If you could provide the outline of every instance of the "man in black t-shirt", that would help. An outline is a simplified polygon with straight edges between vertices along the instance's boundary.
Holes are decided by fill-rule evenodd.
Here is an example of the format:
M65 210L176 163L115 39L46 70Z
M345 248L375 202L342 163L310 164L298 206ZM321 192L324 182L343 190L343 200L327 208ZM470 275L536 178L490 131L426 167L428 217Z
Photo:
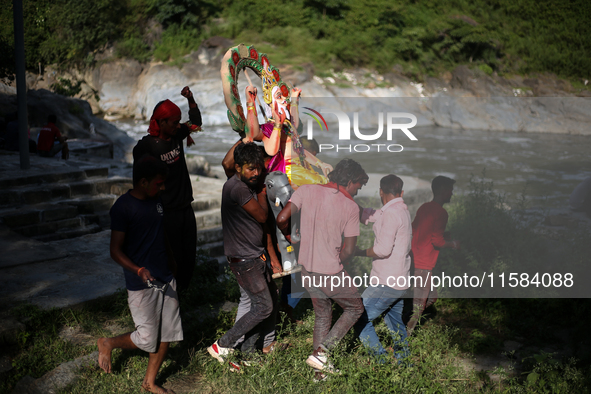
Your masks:
M184 155L183 139L190 138L189 134L193 131L190 124L180 124L181 116L180 108L169 100L165 100L156 105L150 121L149 134L141 139L134 148L133 152L134 162L146 155L152 156L167 164L170 172L165 184L166 190L161 194L165 212L164 225L177 266L175 276L178 282L179 291L185 290L188 286L194 270L196 253L197 232L195 216L191 204L193 200L192 187ZM189 101L189 117L192 124L198 126L202 123L201 114L189 88L185 87L181 93Z
M268 211L265 188L258 185L263 167L263 155L255 143L239 144L234 151L234 159L236 172L224 185L222 192L222 204L221 208L224 243L224 251L231 269L240 285L248 295L251 301L251 309L236 322L234 326L208 349L209 354L222 363L233 350L232 347L243 334L245 338L241 348L242 352L253 352L261 324L266 319L274 319L277 291L266 263L263 224L267 221ZM240 368L234 364L233 368Z
M134 188L118 198L111 210L111 232L110 253L113 260L123 267L128 295L128 302L135 327L135 331L110 338L100 338L97 342L99 353L98 359L99 365L106 373L112 373L111 355L112 349L141 349L150 353L146 374L142 384L144 390L150 392L161 392L165 390L155 383L156 376L167 353L169 343L183 340L183 334L176 288L176 282L168 265L168 256L163 228L163 207L158 196L164 188L167 171L167 167L157 159L147 156L134 164L133 175ZM149 288L155 284L159 288Z

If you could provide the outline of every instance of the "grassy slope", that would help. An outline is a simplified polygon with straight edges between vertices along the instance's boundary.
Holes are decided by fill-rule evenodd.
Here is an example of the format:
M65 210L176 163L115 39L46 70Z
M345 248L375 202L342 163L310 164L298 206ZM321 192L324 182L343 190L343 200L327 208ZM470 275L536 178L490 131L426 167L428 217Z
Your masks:
M296 326L284 325L279 338L291 344L288 351L267 357L260 366L250 368L242 375L233 374L207 354L206 347L233 325L234 312L207 313L213 306L228 300L237 301L239 296L235 282L230 274L222 283L207 265L199 265L188 295L183 300L185 341L173 346L160 374L161 380L182 392L303 392L318 390L325 392L549 392L584 393L589 391L590 361L588 352L587 317L591 309L590 300L544 299L442 299L429 311L429 317L411 339L412 355L407 366L373 364L350 332L335 351L334 362L344 373L320 384L312 383L312 370L303 362L312 349L313 313L309 299L301 301L294 314L305 323ZM19 335L19 342L9 348L14 368L0 375L0 392L10 392L18 380L27 374L39 377L64 362L96 350L94 342L100 336L118 334L134 328L127 308L125 291L111 297L87 304L81 309L41 311L27 305L14 309L13 313L26 321L27 330ZM530 246L545 250L546 239L529 233L532 229L507 219L508 212L498 208L499 197L491 193L485 184L475 184L471 193L450 205L450 228L464 240L463 257L451 252L442 254L440 264L447 270L464 269L465 256L482 256L472 263L486 264L486 256L494 255L506 262L508 269L528 263L519 242L500 249L494 238L532 238ZM115 351L113 355L114 374L106 375L96 367L87 367L80 372L80 380L63 392L77 393L137 392L148 360L141 351ZM500 357L505 340L516 340L523 346L514 362L519 369L518 374L498 367L493 373L499 379L491 381L488 374L472 372L461 366L474 356ZM560 240L568 252L562 256L574 268L582 264L590 253L588 243L578 242L577 234L566 232ZM87 343L76 345L59 338L60 331L68 326L86 334ZM377 331L386 343L390 341L385 324L378 320ZM360 243L371 244L371 231L364 229ZM357 258L353 265L368 267L368 261ZM569 353L575 356L567 359L560 355ZM341 308L335 307L335 320ZM477 212L464 207L479 207ZM540 256L531 254L531 262ZM208 256L198 256L205 262ZM560 352L552 356L552 349Z

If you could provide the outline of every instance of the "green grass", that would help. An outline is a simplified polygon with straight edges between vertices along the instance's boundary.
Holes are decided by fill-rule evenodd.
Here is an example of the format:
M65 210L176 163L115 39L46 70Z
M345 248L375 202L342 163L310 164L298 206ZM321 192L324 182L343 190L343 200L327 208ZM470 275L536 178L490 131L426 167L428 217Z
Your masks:
M591 359L589 353L588 326L591 303L589 299L486 299L457 299L443 298L426 311L427 315L410 340L411 354L408 363L400 366L393 364L381 365L374 363L350 331L331 354L334 363L343 373L314 384L312 371L304 362L312 350L313 310L309 299L302 300L294 310L295 317L303 321L301 325L281 324L279 340L291 344L287 351L260 358L261 365L245 368L244 374L235 374L208 355L206 348L233 325L235 312L208 313L227 300L238 301L239 292L232 274L219 279L213 265L199 264L190 288L181 301L185 341L173 345L159 375L159 381L185 388L184 392L237 393L331 392L356 393L392 392L415 393L590 393ZM0 374L0 391L9 393L25 374L38 378L62 363L96 351L95 340L100 337L116 335L134 328L128 309L125 290L79 307L45 311L23 304L10 312L27 326L19 335L17 342L3 347L12 359L13 369ZM441 254L441 265L450 270L455 263L462 269L465 262L484 264L500 259L507 265L526 263L541 256L537 254L528 257L521 252L521 242L507 242L518 234L526 245L541 248L546 240L535 233L499 204L502 198L491 191L489 186L475 181L471 191L449 206L449 229L466 238L463 248L471 260L448 251ZM67 393L89 393L138 392L147 364L145 352L115 350L113 354L113 374L106 375L96 365L79 370L79 380L62 392ZM463 366L475 357L494 357L500 361L506 340L520 342L521 348L511 361L516 370L496 368L488 373L471 371ZM590 251L583 235L564 233L564 258L577 265L587 261ZM58 333L69 327L87 335L88 341L78 345L62 340ZM350 271L354 275L369 270L369 259L355 258ZM370 227L362 226L359 247L370 247L373 235ZM387 347L392 344L383 320L378 318L375 328ZM335 305L333 319L337 319L342 311ZM208 261L208 256L201 254L197 257L201 262ZM504 242L489 242L497 237Z

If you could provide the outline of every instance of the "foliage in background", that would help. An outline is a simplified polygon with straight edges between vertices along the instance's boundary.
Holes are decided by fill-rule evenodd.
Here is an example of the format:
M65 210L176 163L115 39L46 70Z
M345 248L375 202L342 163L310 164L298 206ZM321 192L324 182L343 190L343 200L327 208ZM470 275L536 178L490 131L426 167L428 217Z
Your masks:
M59 65L70 63L85 65L91 65L94 60L94 55L120 34L120 24L125 11L124 3L118 0L98 0L90 2L81 2L77 0L62 0L56 2L50 9L47 19L48 29L53 33L46 37L40 46L40 53L43 59L47 62L51 59Z
M504 196L493 191L493 183L471 178L467 194L454 198L454 203L446 207L450 215L447 229L453 234L454 239L460 239L462 243L461 250L452 252L443 249L438 262L438 268L445 267L446 274L455 275L481 275L487 273L534 272L541 270L551 263L552 256L546 242L530 228L520 221L506 201ZM505 292L508 297L513 289L507 285ZM549 289L544 288L541 292L548 294Z
M9 81L14 80L14 67L16 60L15 60L13 44L8 42L6 37L0 37L0 53L2 53L2 60L0 60L0 82Z
M124 17L127 11L126 3L119 0L100 0L94 1L60 0L55 1L45 0L30 1L23 1L25 40L25 53L27 68L37 72L40 64L57 64L65 67L90 65L94 59L94 55L102 49L113 40L119 38ZM13 17L12 0L2 0L3 5L0 12L1 36L13 45Z
M155 59L162 61L167 61L177 59L192 51L197 50L201 42L200 36L197 30L182 30L178 25L173 25L166 30L162 36L162 40L156 43L153 54Z
M51 85L51 88L55 93L69 97L73 97L78 94L81 90L81 86L82 82L81 81L73 82L69 79L59 77L57 82Z
M173 26L178 26L182 29L186 28L189 30L199 28L208 21L209 18L218 13L220 3L212 0L145 0L148 14L151 15L166 28Z
M40 61L43 65L56 63L65 67L90 65L97 55L110 45L116 48L116 55L146 61L153 56L160 60L174 60L196 49L204 38L219 35L249 44L254 44L271 55L275 62L297 64L311 62L320 70L362 66L388 73L396 63L410 76L420 79L427 75L436 75L459 64L473 64L487 74L547 72L570 78L589 78L591 74L590 52L591 48L591 3L585 0L551 1L524 0L517 2L509 0L446 0L435 2L372 0L300 0L281 2L270 0L222 1L206 0L24 0L27 68L36 72ZM0 47L13 48L12 0L0 0ZM0 69L13 69L8 57L3 58Z
M494 276L495 289L482 289L480 295L485 296L499 294L501 284L500 273L504 273L504 282L503 293L505 297L544 297L569 296L584 297L583 286L579 278L588 277L588 258L591 248L584 239L586 232L581 228L551 235L544 235L546 230L533 226L527 217L525 208L526 200L510 202L493 190L493 184L473 177L466 194L455 197L453 203L446 207L449 213L448 229L455 239L461 240L462 248L458 251L443 250L440 254L437 270L444 270L447 275L464 275L481 277L486 272L488 284L490 275ZM511 273L527 284L516 286L508 281ZM567 274L575 281L562 284ZM560 275L556 285L550 285L556 276ZM454 288L456 296L460 293L460 288ZM468 294L475 294L468 290Z

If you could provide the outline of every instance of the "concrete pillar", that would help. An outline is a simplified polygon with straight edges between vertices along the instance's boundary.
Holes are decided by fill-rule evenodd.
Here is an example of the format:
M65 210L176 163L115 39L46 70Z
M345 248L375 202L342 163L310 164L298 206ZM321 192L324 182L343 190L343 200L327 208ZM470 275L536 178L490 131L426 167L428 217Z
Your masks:
M15 43L16 74L17 92L18 114L19 147L20 153L20 169L30 169L30 164L28 134L28 121L26 91L25 62L24 37L23 9L22 0L13 0L14 35Z

